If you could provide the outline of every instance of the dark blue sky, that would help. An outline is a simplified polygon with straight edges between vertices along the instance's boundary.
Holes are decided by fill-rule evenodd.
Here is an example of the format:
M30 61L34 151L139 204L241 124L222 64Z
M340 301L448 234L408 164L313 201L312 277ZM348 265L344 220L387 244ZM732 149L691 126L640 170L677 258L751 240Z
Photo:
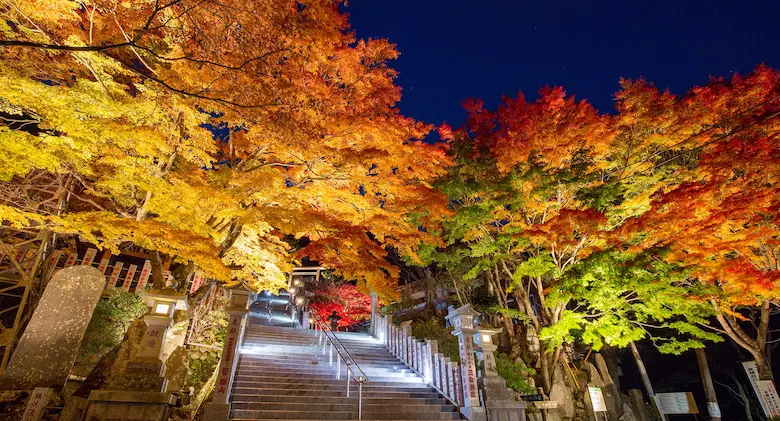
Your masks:
M539 86L560 84L571 94L587 99L602 111L612 112L612 98L620 77L636 78L642 76L660 86L681 94L693 86L707 82L709 76L730 76L733 72L746 73L762 62L780 68L780 0L721 1L717 0L606 1L498 0L351 0L346 8L358 38L387 38L398 46L402 56L391 65L401 73L397 82L405 89L400 107L403 113L429 123L448 122L454 126L462 125L465 115L460 103L468 97L481 97L492 109L503 95L514 96L519 90L534 99Z

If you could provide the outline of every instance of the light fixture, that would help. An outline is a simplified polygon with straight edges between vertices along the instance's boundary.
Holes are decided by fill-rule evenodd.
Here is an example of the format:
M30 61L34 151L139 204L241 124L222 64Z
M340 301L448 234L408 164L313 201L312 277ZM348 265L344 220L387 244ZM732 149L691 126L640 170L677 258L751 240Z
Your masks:
M171 303L169 302L156 302L154 308L153 314L158 315L168 316L170 312L171 308Z
M295 280L294 282L293 280L293 285L298 286L302 285L301 284L301 281L299 280Z
M294 295L296 293L297 289L293 287L292 287L288 289L288 293Z
M486 334L482 334L482 342L487 344L491 343L491 335Z
M296 300L296 304L299 305L303 305L305 301L303 297L298 297Z

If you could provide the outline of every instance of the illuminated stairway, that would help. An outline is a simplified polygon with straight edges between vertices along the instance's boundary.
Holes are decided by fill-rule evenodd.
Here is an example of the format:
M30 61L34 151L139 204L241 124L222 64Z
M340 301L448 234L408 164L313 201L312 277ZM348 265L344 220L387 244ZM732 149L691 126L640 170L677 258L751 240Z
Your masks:
M329 353L319 343L314 331L273 325L279 323L290 325L290 319L276 318L276 322L271 322L269 317L252 317L247 328L232 393L231 420L358 420L358 384L351 378L350 396L347 397L347 381L343 364L339 380L336 371L337 354L333 353L333 366L329 365ZM461 419L456 407L452 405L366 333L336 333L338 337L370 380L363 387L363 420L448 420Z

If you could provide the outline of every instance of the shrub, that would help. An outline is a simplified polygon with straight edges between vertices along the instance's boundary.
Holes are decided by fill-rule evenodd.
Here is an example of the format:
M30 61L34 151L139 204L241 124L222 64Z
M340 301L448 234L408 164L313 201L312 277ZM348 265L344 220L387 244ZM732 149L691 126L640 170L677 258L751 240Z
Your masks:
M412 324L412 335L420 340L429 339L438 341L438 351L454 361L459 362L459 347L457 338L451 334L452 329L443 326L436 320L426 319L415 320Z
M147 313L147 308L141 296L137 294L123 291L118 291L107 298L98 301L84 336L79 353L74 365L74 374L86 376L103 355L121 343L128 328L132 322Z
M526 381L536 373L534 369L526 366L522 361L515 363L505 354L499 354L496 358L496 362L498 374L505 380L508 388L523 394L531 394L536 392L534 387Z

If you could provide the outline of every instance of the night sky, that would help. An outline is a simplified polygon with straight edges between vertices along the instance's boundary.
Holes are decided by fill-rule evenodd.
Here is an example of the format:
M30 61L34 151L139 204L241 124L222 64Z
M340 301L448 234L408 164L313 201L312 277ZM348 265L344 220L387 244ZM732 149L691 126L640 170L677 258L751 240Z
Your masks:
M561 85L571 94L587 99L603 112L613 112L612 101L620 77L636 78L641 76L675 93L683 93L693 86L707 82L709 76L730 76L733 72L748 73L760 62L780 68L780 0L710 1L675 0L653 1L444 0L351 0L345 10L350 14L352 25L359 38L387 38L398 46L402 56L391 65L401 73L397 82L403 87L402 112L425 122L439 124L445 121L455 126L462 125L465 115L460 104L468 97L480 97L493 109L504 95L515 96L519 90L534 99L540 86Z

